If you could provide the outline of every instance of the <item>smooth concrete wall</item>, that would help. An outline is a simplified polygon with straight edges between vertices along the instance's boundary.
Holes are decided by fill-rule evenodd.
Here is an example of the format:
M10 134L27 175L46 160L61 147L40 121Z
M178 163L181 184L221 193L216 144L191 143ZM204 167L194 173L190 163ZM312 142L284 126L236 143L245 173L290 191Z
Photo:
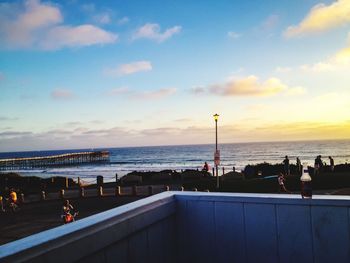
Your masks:
M175 235L175 201L174 196L168 193L164 193L137 201L81 220L30 236L20 240L0 246L0 262L94 262L176 262Z
M299 262L350 262L349 218L350 197L316 196L311 200L303 200L296 195L235 194L188 192L165 192L78 221L74 223L62 226L4 245L0 247L0 262L149 262Z
M260 194L178 193L176 197L177 203L177 222L176 226L179 262L299 262L350 262L350 242L349 233L350 197L316 196L311 200L306 200L297 195L271 195Z

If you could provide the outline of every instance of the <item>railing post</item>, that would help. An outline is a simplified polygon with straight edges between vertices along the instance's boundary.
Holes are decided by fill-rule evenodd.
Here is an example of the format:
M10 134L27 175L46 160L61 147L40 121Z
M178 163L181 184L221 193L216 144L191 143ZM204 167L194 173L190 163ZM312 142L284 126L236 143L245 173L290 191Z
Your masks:
M45 191L41 191L41 200L44 201L46 200L46 195Z
M80 197L84 197L85 195L85 189L82 187L79 188L79 193Z
M115 194L116 196L120 196L121 194L121 187L119 186L118 185L115 189Z
M213 166L212 171L212 175L215 176L215 168Z
M225 167L222 167L222 175L225 175Z
M182 191L184 191L184 187L182 185L180 189Z
M65 188L68 189L69 187L69 180L67 176L65 179Z
M170 191L170 187L169 186L165 186L165 191Z
M60 192L60 198L63 199L64 199L65 194L65 190L63 189L61 189Z
M98 188L98 193L97 193L99 197L103 196L103 188L104 187L100 186Z

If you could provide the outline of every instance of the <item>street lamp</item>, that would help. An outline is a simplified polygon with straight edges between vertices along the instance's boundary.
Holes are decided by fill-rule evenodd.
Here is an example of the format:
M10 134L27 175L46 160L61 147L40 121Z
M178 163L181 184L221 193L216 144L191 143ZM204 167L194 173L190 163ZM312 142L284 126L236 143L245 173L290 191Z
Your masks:
M218 149L218 139L217 124L219 115L218 114L214 114L216 115L213 115L215 122L215 134L216 138L215 149L214 158L214 162L216 169L216 173L217 181L216 188L219 188L219 183L218 170L218 166L220 162L220 153Z

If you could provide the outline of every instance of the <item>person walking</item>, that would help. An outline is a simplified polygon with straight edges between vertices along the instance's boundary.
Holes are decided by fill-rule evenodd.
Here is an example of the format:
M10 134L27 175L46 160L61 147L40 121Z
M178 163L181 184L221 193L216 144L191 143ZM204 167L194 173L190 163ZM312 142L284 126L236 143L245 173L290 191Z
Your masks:
M289 193L291 192L287 190L285 186L285 180L286 180L284 176L284 174L280 173L278 177L278 182L279 186L278 193L285 192L285 193Z

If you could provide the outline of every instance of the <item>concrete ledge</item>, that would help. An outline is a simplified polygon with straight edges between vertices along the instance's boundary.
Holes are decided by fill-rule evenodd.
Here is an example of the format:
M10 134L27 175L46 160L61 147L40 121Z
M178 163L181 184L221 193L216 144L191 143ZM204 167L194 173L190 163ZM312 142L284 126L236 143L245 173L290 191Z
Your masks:
M149 197L87 218L33 235L23 239L0 246L0 262L22 262L26 261L41 262L72 262L93 254L98 251L129 236L142 229L174 214L175 212L175 203L173 194L167 193Z

